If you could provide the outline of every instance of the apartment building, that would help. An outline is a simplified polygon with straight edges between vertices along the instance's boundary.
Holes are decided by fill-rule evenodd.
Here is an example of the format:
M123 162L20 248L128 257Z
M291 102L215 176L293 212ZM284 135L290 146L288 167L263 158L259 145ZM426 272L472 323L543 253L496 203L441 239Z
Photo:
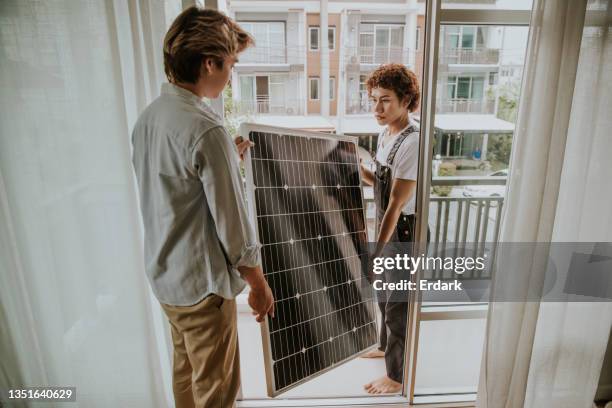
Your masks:
M366 77L381 64L394 62L406 65L421 79L424 41L424 2L413 0L389 0L373 3L350 2L339 0L324 2L314 1L308 2L269 0L235 0L227 3L227 12L256 38L256 46L244 53L236 67L232 80L233 96L237 114L246 115L260 122L274 125L334 131L360 137L360 145L371 153L375 150L379 127L371 115L371 107L366 88ZM513 125L496 118L498 83L520 79L520 65L513 61L501 69L506 27L493 26L443 25L440 32L440 41L436 107L438 115L436 153L445 158L467 158L482 160L486 158L488 134L511 134ZM485 121L490 125L475 132L466 125L474 123L473 114L491 116ZM326 39L322 34L322 3L327 27ZM328 103L328 109L321 108Z
M232 80L232 87L236 113L248 115L268 114L279 115L302 115L306 113L306 96L305 81L306 75L305 46L305 35L303 28L305 24L305 16L302 10L287 9L283 11L263 12L255 12L232 10L231 16L255 38L256 46L244 52L235 68Z

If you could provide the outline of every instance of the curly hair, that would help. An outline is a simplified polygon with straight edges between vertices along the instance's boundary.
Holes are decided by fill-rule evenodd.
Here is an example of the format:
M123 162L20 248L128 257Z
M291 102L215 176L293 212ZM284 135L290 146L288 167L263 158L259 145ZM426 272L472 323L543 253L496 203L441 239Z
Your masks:
M168 80L174 83L179 82L194 83L198 81L202 62L207 58L213 59L217 68L222 68L224 58L238 54L254 43L254 39L234 21L223 13L210 9L203 9L193 6L186 9L178 15L166 33L163 48L164 68Z
M390 63L392 64L383 64L370 74L367 80L366 84L368 95L371 96L372 89L377 88L383 88L393 91L397 96L401 103L408 101L408 111L413 112L418 108L420 99L420 91L417 77L413 72L401 64Z

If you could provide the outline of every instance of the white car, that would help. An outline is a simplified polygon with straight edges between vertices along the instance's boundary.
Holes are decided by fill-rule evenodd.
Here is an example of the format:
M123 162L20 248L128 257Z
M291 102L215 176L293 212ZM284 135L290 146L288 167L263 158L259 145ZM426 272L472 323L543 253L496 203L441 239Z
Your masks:
M463 188L463 195L466 197L505 197L506 185L473 185L471 186L467 186ZM497 177L501 176L508 177L508 169L503 169L490 174L488 175Z

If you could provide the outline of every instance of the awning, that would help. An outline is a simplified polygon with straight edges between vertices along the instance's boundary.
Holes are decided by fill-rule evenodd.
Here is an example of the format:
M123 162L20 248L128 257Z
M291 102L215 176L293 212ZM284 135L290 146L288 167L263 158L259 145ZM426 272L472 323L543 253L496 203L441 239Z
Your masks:
M436 114L435 119L435 128L441 132L448 133L512 133L514 130L514 124L496 117L493 115L483 114L452 113L454 114Z
M249 120L249 122L265 125L274 126L313 131L331 132L335 132L336 128L333 122L320 115L295 115L297 116L289 115L285 116L275 115L258 115Z

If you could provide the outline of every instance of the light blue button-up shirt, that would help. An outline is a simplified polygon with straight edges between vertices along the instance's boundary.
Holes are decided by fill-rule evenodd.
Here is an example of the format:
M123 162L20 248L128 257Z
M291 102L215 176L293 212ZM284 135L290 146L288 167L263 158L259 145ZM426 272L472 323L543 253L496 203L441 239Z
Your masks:
M133 162L139 189L140 203L144 226L145 258L146 273L155 294L161 303L182 306L193 305L208 295L213 293L226 298L233 298L244 289L245 283L235 268L239 266L255 266L259 264L259 249L254 228L249 219L245 203L245 194L239 167L239 159L236 148L220 119L205 102L189 91L171 84L163 84L161 95L147 107L138 119L132 134Z

